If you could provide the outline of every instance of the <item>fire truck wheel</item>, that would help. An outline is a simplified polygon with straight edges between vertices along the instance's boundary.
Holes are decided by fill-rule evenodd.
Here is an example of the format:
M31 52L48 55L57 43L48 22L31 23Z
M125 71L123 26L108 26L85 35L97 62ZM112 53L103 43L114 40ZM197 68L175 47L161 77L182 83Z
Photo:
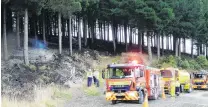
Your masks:
M139 91L139 98L140 96L139 101L138 103L141 104L144 102L144 93L141 91Z
M112 104L116 104L118 102L116 100L112 100Z

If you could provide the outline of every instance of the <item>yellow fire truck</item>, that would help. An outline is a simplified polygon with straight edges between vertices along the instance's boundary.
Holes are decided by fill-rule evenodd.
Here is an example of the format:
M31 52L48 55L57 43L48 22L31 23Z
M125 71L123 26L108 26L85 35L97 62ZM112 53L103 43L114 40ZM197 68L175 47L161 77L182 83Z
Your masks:
M188 72L184 70L180 70L176 68L164 68L159 71L161 71L161 75L163 79L163 80L165 83L164 85L165 93L170 94L172 95L170 96L175 96L175 91L176 87L175 85L178 78L180 85L180 92L186 91L186 92L190 93L192 90L191 76Z
M193 73L194 77L193 82L193 88L196 89L208 89L208 73L204 72L199 72L197 73Z

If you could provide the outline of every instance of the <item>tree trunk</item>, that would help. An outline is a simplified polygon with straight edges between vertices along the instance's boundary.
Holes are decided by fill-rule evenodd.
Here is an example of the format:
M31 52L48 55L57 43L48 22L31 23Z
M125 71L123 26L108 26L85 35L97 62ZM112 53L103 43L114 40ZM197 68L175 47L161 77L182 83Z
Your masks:
M191 57L194 58L193 52L194 40L192 36L191 41Z
M162 55L164 55L164 36L162 32Z
M19 23L20 21L19 16L19 12L17 12L16 25L16 29L17 43L17 49L20 49L20 27ZM34 27L34 29L35 29L35 28Z
M106 25L104 24L106 23L105 20L103 24L105 25L103 25L104 35L104 40L106 40L106 30L105 29Z
M68 30L69 44L69 55L72 56L72 38L71 25L71 16L69 16L68 23Z
M110 41L109 34L109 29L110 31L109 27L110 27L108 22L107 29L108 27L107 32L107 40Z
M142 35L142 49L144 46L144 33L143 31L141 37Z
M206 58L206 46L207 45L203 44L203 54Z
M202 49L202 44L200 42L200 55L203 54Z
M3 24L4 22L3 26L4 30L3 28L3 36L4 40L3 38L4 42L3 40L4 44L4 59L5 61L8 60L8 56L7 43L7 33L6 35L7 31L6 28L7 30L6 21L6 4L4 4L4 10L3 8L4 12L4 16L3 14L4 18L4 20Z
M154 38L154 46L157 47L157 35L155 33Z
M180 58L181 56L181 38L179 38L179 46L178 50L179 54L178 54Z
M130 32L129 41L129 45L132 46L132 28L130 26Z
M84 46L87 47L87 27L88 29L87 25L87 21L84 17L83 19L83 33L84 39L85 43L84 41Z
M65 23L65 19L63 17L62 19L62 23L61 21L62 25L62 36L65 37L65 27L66 27Z
M154 36L151 36L151 47L154 47L154 43L153 42Z
M178 56L179 46L179 42L178 38L175 38L175 56L177 57Z
M92 24L90 29L91 31L91 47L94 42L94 24Z
M170 50L174 50L172 44L172 35L170 35Z
M5 3L6 15L5 13L6 17L6 27L7 31L6 29L7 33L9 33L13 32L13 28L12 30L13 26L12 28L13 22L12 18L13 19L12 15L12 11L10 7L8 5L7 7Z
M152 60L152 56L151 43L151 36L150 32L147 32L147 41L148 51L149 59L150 63Z
M73 36L76 37L76 15L73 20L74 24L73 22L73 34L74 32Z
M206 46L207 46L206 49L206 54L207 56L206 56L208 60L208 43Z
M39 24L40 28L40 35L43 35L43 25L42 27L43 23L42 17L39 18L40 26Z
M120 44L122 44L122 26L120 24Z
M176 39L175 35L173 35L173 51L177 52L176 51L176 47L177 45L176 46L177 37Z
M24 21L24 63L27 65L29 65L28 50L28 10L29 9L25 8L25 12Z
M45 13L44 11L42 16L43 20L43 24L42 22L43 26L43 39L45 45L46 43L46 32L45 19Z
M183 41L183 52L186 53L186 38L184 36Z
M37 42L38 38L37 33L38 35L38 30L37 21L37 17L33 16L35 17L35 20L33 21L34 25L33 23L34 28L34 32L35 40L35 46L37 46Z
M128 25L124 24L124 33L125 41L126 53L128 51L127 38L127 26Z
M115 54L116 51L116 42L115 38L116 38L115 32L115 28L113 24L112 25L111 29L112 27L112 34L113 44L113 48Z
M115 34L115 42L117 46L118 42L118 25L116 23L114 29L115 27L115 32L114 30Z
M142 32L139 32L138 30L138 42L139 48L139 52L142 53Z
M157 51L158 61L160 58L160 34L161 33L157 34Z
M58 24L59 38L59 54L62 54L62 32L61 27L62 29L61 22L61 13L58 13Z
M101 39L101 40L105 40L104 39L102 32L102 23L100 21L99 26L99 32Z
M81 42L81 21L79 16L78 18L78 39L79 47L79 51L81 51L81 45L82 47Z
M167 39L166 42L166 49L169 50L170 49L169 46L169 35L165 38Z
M57 21L58 17L57 19L57 14L55 14L55 18L54 21L55 19L54 31L54 36L57 36Z

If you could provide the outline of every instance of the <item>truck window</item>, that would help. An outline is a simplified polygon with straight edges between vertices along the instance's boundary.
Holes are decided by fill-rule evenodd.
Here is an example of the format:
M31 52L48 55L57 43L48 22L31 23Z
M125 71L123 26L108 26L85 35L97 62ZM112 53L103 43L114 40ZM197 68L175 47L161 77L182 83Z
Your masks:
M108 71L110 75L109 74L109 78L113 79L120 78L125 78L133 76L133 74L132 69L122 68L109 68L109 71Z
M203 79L206 78L205 75L201 74L196 74L195 73L194 78L198 78L201 79L199 78Z
M169 70L161 70L161 75L162 77L171 78L173 77L172 72Z
M142 70L138 68L136 69L135 70L135 76L138 77L143 77L143 70Z

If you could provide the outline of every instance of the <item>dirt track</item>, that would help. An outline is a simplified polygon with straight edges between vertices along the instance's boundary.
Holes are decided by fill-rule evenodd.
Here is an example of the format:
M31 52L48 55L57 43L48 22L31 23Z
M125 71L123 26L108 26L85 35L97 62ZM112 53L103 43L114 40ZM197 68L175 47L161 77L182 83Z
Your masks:
M184 93L180 95L181 96L174 98L169 97L171 96L166 95L167 98L164 100L165 99L153 100L149 100L149 107L208 107L208 91L196 90L198 91L193 91L193 92L189 94L190 93ZM79 94L76 94L76 98L71 98L73 99L64 106L67 107L142 107L142 105L141 104L137 104L137 102L119 102L115 105L112 105L111 102L106 101L104 95L98 96L87 96L82 94L81 91L82 90L77 90Z

